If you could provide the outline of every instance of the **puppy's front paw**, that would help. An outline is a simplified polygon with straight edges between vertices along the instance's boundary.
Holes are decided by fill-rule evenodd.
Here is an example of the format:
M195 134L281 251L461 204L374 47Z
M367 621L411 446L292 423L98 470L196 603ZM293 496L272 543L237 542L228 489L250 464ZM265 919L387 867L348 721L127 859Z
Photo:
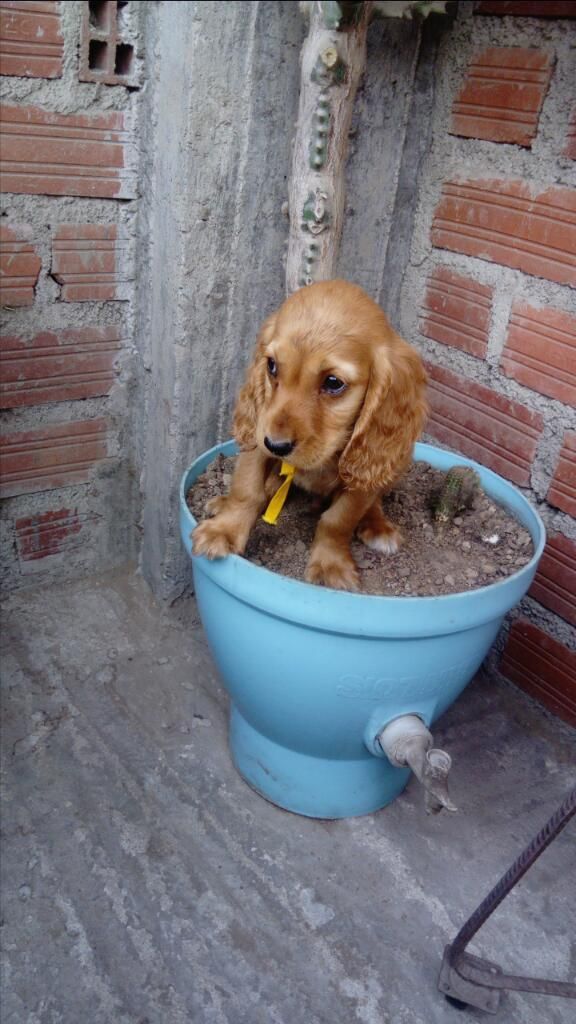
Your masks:
M191 534L193 554L204 556L210 559L222 558L233 553L241 553L237 538L232 528L228 527L216 518L199 524Z
M355 591L359 590L359 575L355 564L351 556L346 557L339 552L330 551L320 555L313 556L310 560L306 570L305 577L308 582L339 590Z

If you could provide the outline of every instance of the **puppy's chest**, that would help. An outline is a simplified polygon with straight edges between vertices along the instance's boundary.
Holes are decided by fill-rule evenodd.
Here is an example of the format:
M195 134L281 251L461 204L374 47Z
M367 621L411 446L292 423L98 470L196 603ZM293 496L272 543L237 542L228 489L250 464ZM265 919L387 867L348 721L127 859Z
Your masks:
M294 477L295 484L304 490L313 494L324 496L330 495L336 488L339 482L339 478L337 470L337 463L315 470L297 470Z

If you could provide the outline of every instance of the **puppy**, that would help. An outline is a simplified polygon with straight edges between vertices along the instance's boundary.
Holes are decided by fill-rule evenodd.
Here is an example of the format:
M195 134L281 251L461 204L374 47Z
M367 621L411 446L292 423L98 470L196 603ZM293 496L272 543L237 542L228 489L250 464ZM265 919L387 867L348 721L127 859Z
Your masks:
M427 413L425 372L417 352L393 331L383 311L361 288L340 279L316 283L295 292L264 323L258 337L254 357L238 399L234 417L234 435L241 448L228 496L216 500L211 510L215 515L194 529L193 553L213 559L244 552L251 529L280 481L278 475L282 459L295 467L294 481L299 486L330 501L317 526L306 573L308 582L346 590L359 589L358 573L349 546L354 533L368 546L382 553L394 553L402 540L399 531L384 517L380 499L407 470L411 462L413 445L422 430Z

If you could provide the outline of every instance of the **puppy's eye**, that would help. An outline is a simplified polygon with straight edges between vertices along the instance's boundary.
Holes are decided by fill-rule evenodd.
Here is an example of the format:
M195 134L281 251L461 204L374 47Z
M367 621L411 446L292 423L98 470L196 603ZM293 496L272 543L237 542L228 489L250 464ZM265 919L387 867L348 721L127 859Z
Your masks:
M272 357L268 357L267 362L267 368L270 375L275 378L278 372L277 365L275 361Z
M346 388L346 383L334 375L328 375L325 379L322 385L322 391L332 395L337 395L342 393Z

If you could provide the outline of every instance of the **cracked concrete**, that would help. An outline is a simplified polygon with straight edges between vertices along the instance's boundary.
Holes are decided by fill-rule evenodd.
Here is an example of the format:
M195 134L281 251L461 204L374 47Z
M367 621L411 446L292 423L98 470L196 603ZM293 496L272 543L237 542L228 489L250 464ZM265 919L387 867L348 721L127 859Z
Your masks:
M4 762L4 971L3 1024L329 1024L466 1024L486 1019L479 1011L457 1012L435 989L443 946L555 809L575 780L575 734L512 687L484 677L472 684L437 726L437 739L455 757L453 795L462 810L456 815L429 819L416 784L380 814L337 822L315 821L288 814L261 799L244 784L231 765L226 738L227 700L215 673L192 599L166 609L155 603L138 575L110 574L6 598L3 617ZM484 928L470 949L518 973L574 979L576 964L576 911L568 893L574 870L574 822L555 841ZM497 1019L508 1024L569 1024L574 1005L557 997L506 995Z

